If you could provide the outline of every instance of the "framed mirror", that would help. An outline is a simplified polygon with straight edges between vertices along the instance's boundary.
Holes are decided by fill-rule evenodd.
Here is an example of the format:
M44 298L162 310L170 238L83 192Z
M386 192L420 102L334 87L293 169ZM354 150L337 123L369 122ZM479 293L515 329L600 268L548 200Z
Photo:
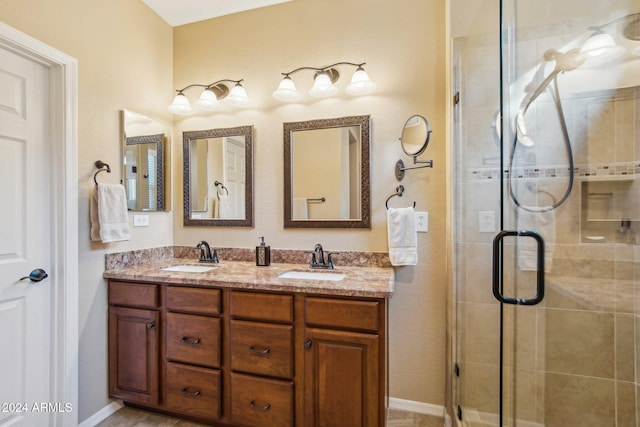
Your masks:
M232 226L253 227L253 126L242 126L240 127L183 132L184 226Z
M122 181L125 187L128 211L161 211L168 210L165 194L167 178L164 173L167 169L166 151L165 147L169 137L169 131L168 127L143 115L122 109L121 114L123 157L123 176Z
M370 115L284 123L284 228L371 228L370 207Z

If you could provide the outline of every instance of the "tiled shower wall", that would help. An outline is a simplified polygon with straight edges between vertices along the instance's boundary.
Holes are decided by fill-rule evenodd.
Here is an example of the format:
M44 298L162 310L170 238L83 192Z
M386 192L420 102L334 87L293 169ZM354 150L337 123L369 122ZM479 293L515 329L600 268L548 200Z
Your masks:
M621 218L630 218L636 232L640 231L640 87L606 90L584 90L562 98L576 164L574 186L566 202L553 212L555 234L547 242L553 258L543 303L534 307L505 307L505 412L527 426L635 426L640 424L640 288L640 245L622 242L618 232ZM491 255L494 232L480 232L479 214L494 213L499 230L500 194L499 146L493 125L499 104L498 53L494 34L470 37L455 42L461 49L459 69L461 101L457 127L455 191L456 219L456 311L457 361L461 374L454 388L465 426L497 425L499 366L499 306L491 292ZM517 150L511 179L523 204L549 205L552 197L559 198L567 186L569 171L556 114L550 98L543 95L527 115L528 133L536 142L535 148ZM519 66L533 68L547 48L560 49L567 40L564 26L551 26L520 32ZM519 270L514 249L512 265L505 266L506 282L515 280L530 293L535 273ZM520 228L513 205L505 194L504 228ZM507 400L515 395L516 405L510 406Z

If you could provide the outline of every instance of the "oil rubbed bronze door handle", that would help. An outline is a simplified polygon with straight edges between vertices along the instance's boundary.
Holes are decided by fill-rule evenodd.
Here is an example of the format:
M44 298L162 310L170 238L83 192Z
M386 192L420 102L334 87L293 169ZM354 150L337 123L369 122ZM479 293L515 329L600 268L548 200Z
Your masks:
M200 344L200 342L201 342L199 338L195 338L183 336L181 340L182 343L196 345Z
M524 230L502 230L495 237L493 243L493 294L496 299L502 303L520 305L535 305L539 303L543 300L545 291L545 281L544 277L545 271L545 261L544 241L542 237L534 231ZM532 298L517 298L504 296L501 288L502 278L502 241L506 236L528 237L532 238L536 241L537 251L537 263L536 268L537 272L536 289L536 295Z

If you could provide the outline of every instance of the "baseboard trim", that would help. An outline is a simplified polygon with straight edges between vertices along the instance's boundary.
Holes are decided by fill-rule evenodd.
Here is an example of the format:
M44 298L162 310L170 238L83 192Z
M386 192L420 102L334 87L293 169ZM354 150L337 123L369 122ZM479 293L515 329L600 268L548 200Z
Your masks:
M100 423L116 412L124 406L117 401L113 401L88 418L78 425L78 427L93 427Z
M438 417L443 418L445 413L445 408L441 405L437 405L414 401L406 400L397 398L389 397L389 408L419 413Z

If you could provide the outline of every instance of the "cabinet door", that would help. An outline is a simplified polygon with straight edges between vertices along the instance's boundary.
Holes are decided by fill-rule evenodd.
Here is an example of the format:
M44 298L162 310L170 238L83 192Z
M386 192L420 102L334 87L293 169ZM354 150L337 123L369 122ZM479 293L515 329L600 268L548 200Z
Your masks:
M379 372L379 335L309 328L305 332L305 425L319 427L331 426L352 427L379 427L380 393L380 379L384 375Z
M159 398L158 384L159 376L159 311L111 306L109 310L109 372L110 396L131 402L139 403L154 404L158 402Z

